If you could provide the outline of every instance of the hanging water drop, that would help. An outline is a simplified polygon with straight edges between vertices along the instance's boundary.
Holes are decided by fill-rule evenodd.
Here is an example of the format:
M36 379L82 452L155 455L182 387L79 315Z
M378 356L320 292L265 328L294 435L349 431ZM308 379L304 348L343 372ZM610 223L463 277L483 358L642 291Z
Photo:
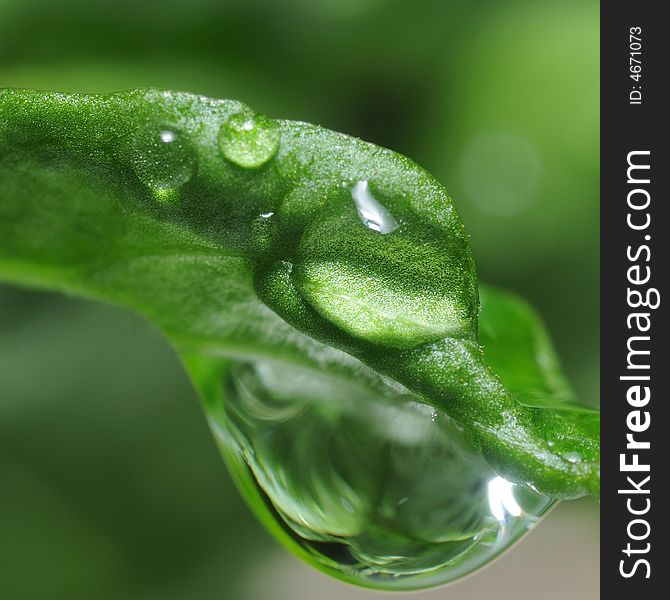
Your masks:
M268 363L244 364L229 365L221 384L225 399L212 386L207 389L205 402L211 426L230 470L251 507L281 541L309 562L330 574L367 587L391 590L421 589L449 582L487 564L532 528L555 502L526 486L517 485L496 474L447 415L415 397L391 388L379 392L353 381L299 367Z
M398 224L389 210L380 203L372 194L367 180L361 180L356 183L351 190L351 195L358 211L359 216L364 225L372 230L382 234L387 234L392 232L398 228Z
M219 148L226 159L243 168L259 168L270 160L278 152L280 141L280 134L278 124L261 113L240 112L233 115L224 122L220 129L218 137Z
M136 134L134 144L133 168L138 178L153 191L156 197L162 200L172 199L173 192L190 180L195 170L195 157L186 137L177 127L170 125L164 125L155 128L143 129Z

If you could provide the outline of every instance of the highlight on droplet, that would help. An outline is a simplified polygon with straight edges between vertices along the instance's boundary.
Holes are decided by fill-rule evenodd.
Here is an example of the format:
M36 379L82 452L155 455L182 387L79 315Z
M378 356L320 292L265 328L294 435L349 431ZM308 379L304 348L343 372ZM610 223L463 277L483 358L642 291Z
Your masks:
M137 132L133 141L133 147L132 166L139 180L151 190L156 198L162 201L169 201L174 199L176 190L190 180L195 171L196 161L194 153L189 143L186 135L173 125L163 125L156 127L142 128Z
M357 209L360 219L366 227L381 234L387 234L392 232L397 229L399 225L389 210L380 203L372 194L369 188L369 184L367 180L360 180L351 188L351 195Z
M274 157L280 146L280 135L279 128L276 122L262 114L245 111L234 114L221 125L218 136L219 147L224 157L231 162L240 167L249 169L261 167Z

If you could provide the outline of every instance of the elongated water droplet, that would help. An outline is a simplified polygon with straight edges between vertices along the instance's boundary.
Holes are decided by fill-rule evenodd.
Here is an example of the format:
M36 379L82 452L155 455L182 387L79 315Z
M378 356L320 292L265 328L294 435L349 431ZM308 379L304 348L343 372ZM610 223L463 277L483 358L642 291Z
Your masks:
M195 157L186 137L177 127L169 125L164 125L147 130L143 129L136 134L134 145L133 167L138 178L148 187L152 190L159 199L170 199L174 191L191 179L195 169Z
M382 234L387 234L392 232L398 228L398 224L389 210L380 203L372 194L367 180L361 180L355 184L351 190L351 194L359 214L361 221L370 229Z
M488 563L531 529L554 502L527 487L514 484L494 473L448 416L410 395L389 388L383 394L355 382L301 368L260 363L231 365L222 382L225 400L216 393L206 403L212 429L234 477L253 510L282 542L327 572L363 586L390 590L419 589L450 582Z
M219 147L226 159L243 168L258 168L265 164L277 153L280 142L280 133L276 122L260 113L241 112L233 115L221 126L218 137Z

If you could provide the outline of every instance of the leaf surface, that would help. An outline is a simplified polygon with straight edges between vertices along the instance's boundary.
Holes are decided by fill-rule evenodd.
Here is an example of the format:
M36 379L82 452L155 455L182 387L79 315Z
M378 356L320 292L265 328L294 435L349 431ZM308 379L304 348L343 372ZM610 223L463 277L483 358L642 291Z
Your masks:
M461 424L475 446L500 474L556 497L574 497L599 491L599 414L575 404L539 319L525 303L505 293L483 289L480 315L476 274L467 236L447 193L429 174L403 156L350 137L304 123L269 120L235 101L213 100L188 94L144 90L100 96L82 96L14 90L0 91L0 279L124 305L141 312L159 326L182 354L288 361L382 388L382 381L392 380L444 411Z

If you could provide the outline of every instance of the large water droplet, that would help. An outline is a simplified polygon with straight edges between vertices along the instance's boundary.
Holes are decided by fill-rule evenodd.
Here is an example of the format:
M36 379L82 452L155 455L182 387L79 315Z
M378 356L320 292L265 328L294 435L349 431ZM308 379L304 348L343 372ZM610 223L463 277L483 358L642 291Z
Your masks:
M351 188L351 194L359 214L361 221L370 229L382 234L387 234L392 232L398 228L398 224L389 210L380 203L372 194L367 180L360 180Z
M419 589L450 582L488 563L529 530L554 502L524 486L516 485L497 475L470 445L451 418L411 396L395 391L375 392L357 383L298 368L258 363L232 365L223 380L225 402L216 393L206 402L210 423L235 480L249 504L272 533L301 557L329 574L363 586L390 590Z
M133 167L138 178L161 199L169 199L175 190L191 179L195 169L195 157L186 137L177 127L169 125L164 125L147 130L143 129L136 134L134 141Z
M243 168L258 168L268 162L277 152L280 144L280 133L276 122L259 113L241 112L233 115L222 124L218 137L219 146L226 159Z

